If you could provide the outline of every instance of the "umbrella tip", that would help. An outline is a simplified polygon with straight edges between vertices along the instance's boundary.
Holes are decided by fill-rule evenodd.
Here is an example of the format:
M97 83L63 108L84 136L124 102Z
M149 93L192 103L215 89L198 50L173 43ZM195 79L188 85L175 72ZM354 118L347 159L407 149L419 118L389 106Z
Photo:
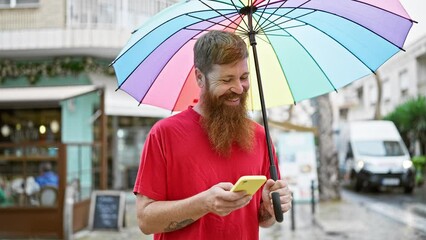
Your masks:
M131 34L133 34L139 30L137 29L136 29L132 31Z

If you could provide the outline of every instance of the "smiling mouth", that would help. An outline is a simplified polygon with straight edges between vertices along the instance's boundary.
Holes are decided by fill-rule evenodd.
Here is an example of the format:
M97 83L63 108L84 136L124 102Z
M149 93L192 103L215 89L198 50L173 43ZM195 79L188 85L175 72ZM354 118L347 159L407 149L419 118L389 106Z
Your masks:
M240 100L240 98L230 98L226 100L233 102L236 102Z

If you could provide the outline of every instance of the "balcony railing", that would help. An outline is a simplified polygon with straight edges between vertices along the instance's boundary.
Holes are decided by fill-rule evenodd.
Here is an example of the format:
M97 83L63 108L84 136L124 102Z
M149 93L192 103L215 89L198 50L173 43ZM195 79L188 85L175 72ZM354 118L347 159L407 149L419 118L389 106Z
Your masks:
M44 55L89 54L111 58L116 56L129 37L132 31L156 13L177 2L177 0L119 0L45 0L45 4L41 4L38 8L30 11L26 9L3 9L0 15L0 57L11 58L18 56L15 50L21 51L21 58L26 56L25 50L40 50L41 52L33 52L31 56Z

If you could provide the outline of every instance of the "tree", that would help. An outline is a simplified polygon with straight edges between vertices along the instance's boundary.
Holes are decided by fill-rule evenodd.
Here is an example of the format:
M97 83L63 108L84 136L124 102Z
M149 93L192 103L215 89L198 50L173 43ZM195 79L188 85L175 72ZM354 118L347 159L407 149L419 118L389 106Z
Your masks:
M313 121L318 129L318 142L319 164L318 171L320 200L331 200L340 199L340 188L338 176L338 163L337 152L334 144L332 127L333 117L332 109L328 93L316 98L312 101L316 110Z
M405 143L410 148L412 155L413 153L414 145L416 141L420 141L420 154L426 155L426 97L422 96L410 100L396 107L394 111L388 114L384 119L389 120L394 122L399 131L403 138Z

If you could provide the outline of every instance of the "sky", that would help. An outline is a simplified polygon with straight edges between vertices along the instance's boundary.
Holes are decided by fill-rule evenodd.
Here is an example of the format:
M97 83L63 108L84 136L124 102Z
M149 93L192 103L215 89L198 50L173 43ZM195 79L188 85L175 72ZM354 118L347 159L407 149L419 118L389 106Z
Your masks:
M413 25L412 29L411 29L404 46L410 45L411 44L423 36L426 35L426 0L400 0L400 1L412 19L418 22L418 23Z

